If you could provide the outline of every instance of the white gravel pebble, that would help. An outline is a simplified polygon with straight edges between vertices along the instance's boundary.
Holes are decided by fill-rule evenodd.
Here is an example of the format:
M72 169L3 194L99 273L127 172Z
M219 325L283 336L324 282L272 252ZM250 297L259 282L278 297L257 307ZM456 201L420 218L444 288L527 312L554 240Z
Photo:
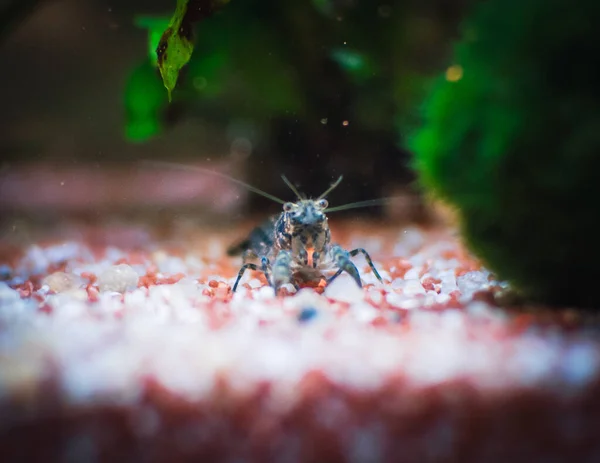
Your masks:
M455 277L463 262L447 256L452 244L447 238L437 242L414 227L399 234L397 244L382 241L381 252L373 256L382 275L387 275L391 282L360 289L349 275L342 274L321 293L306 287L295 294L279 297L250 273L245 277L251 289L241 286L233 296L224 287L209 288L208 281L233 283L235 269L221 275L224 244L216 238L209 242L211 249L202 255L177 257L160 250L132 266L113 263L127 254L113 247L101 259L91 255L84 246L31 247L14 267L27 276L30 272L45 269L56 260L71 255L66 272L56 272L44 278L45 289L25 297L30 288L16 290L0 282L0 371L10 371L10 365L26 364L35 360L33 353L39 351L55 365L64 391L71 400L108 397L134 401L141 377L153 376L169 389L193 399L205 397L225 375L235 390L245 394L266 379L276 379L271 392L273 397L285 397L280 406L293 407L294 388L306 372L318 370L326 372L330 378L358 388L378 387L386 377L402 372L410 385L437 385L469 376L480 387L496 388L509 383L561 388L551 381L560 365L571 384L581 388L597 377L600 357L594 347L574 342L565 353L566 341L534 333L522 342L513 344L490 335L489 324L499 331L508 328L508 315L482 302L468 300L461 309L430 306L448 303L455 290L460 301L489 286L487 270L474 271ZM139 276L152 267L167 278L181 271L186 277L174 283L137 287ZM79 275L97 270L99 294L82 286L88 281ZM0 374L0 394L15 380ZM428 290L422 284L426 277L441 281ZM373 282L372 273L361 274L366 285ZM400 269L412 266L401 279L395 265ZM397 321L410 323L406 331ZM391 321L380 329L379 320ZM3 355L11 345L11 355ZM561 363L563 355L570 364ZM510 344L510 353L503 351Z
M47 285L50 290L56 292L64 292L72 290L80 287L83 283L83 279L79 276L71 273L60 272L55 272L45 277L42 281L42 285Z
M126 264L119 264L109 268L99 275L97 283L100 291L105 292L113 291L116 292L123 293L129 289L132 289L136 287L139 279L139 276L131 266Z
M324 295L329 298L342 302L351 303L360 301L364 299L365 295L364 291L360 288L358 286L350 276L343 274L338 277L325 288Z

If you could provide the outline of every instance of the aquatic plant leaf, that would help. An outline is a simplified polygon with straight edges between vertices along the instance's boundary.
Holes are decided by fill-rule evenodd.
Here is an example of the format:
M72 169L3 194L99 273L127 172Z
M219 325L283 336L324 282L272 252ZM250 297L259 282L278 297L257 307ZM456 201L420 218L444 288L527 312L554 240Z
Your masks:
M169 17L140 15L135 17L134 24L139 28L148 30L148 51L149 57L153 64L157 65L158 60L157 53L157 48L164 32L169 26L171 20Z
M171 101L171 94L176 85L181 70L188 62L192 55L194 47L194 24L212 15L215 11L229 2L229 0L177 0L176 10L167 28L162 35L156 50L158 67L165 87L168 91L169 101Z

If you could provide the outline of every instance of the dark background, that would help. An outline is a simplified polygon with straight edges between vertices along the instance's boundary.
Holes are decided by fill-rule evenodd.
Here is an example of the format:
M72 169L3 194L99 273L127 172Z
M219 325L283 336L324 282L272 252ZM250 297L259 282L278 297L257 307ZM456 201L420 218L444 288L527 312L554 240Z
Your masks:
M404 135L418 120L419 103L431 77L444 72L451 64L451 44L459 35L459 25L467 0L408 0L404 1L326 0L232 0L221 12L198 26L198 42L189 70L183 75L171 106L160 101L155 115L161 130L149 137L133 140L127 130L140 116L128 101L133 88L152 94L132 78L135 70L146 69L146 76L159 80L149 64L148 31L136 25L140 16L171 16L176 1L49 0L2 2L2 32L0 46L2 102L2 123L0 127L0 154L6 175L24 164L31 165L101 169L110 166L122 166L144 159L202 163L233 162L238 168L230 170L258 187L290 200L290 193L278 176L283 173L309 195L318 195L341 173L346 179L330 197L337 204L394 194L412 187L413 175L408 166L410 155L403 147ZM221 87L216 94L189 91L207 69L202 60L213 55L215 48L227 56L227 63L214 78ZM332 52L347 46L372 63L355 76L332 58ZM288 110L278 94L278 78L284 75L293 81L299 107ZM268 201L251 194L249 211L261 210ZM15 190L4 190L5 194L16 195ZM167 98L165 92L152 98Z

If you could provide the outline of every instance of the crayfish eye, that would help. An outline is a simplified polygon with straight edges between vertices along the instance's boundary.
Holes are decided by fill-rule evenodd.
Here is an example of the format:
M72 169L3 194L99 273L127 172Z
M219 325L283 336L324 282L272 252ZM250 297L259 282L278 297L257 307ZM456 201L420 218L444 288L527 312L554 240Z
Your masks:
M293 204L295 203L288 202L283 205L283 209L285 212L289 212L293 210L295 205Z
M328 207L328 201L326 199L322 199L317 202L317 206L321 209L324 209Z

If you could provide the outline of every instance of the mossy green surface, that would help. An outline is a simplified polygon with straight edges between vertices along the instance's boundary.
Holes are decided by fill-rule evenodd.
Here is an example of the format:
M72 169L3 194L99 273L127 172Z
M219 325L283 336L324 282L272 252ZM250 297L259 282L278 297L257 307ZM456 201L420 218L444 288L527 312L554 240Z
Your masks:
M441 76L423 107L423 125L411 135L409 145L415 155L415 166L423 186L457 208L466 241L487 266L530 298L552 304L600 306L600 125L600 16L600 1L586 0L573 4L566 0L491 0L478 5L463 31L463 39L455 48L454 63L463 69L462 78L452 82Z

